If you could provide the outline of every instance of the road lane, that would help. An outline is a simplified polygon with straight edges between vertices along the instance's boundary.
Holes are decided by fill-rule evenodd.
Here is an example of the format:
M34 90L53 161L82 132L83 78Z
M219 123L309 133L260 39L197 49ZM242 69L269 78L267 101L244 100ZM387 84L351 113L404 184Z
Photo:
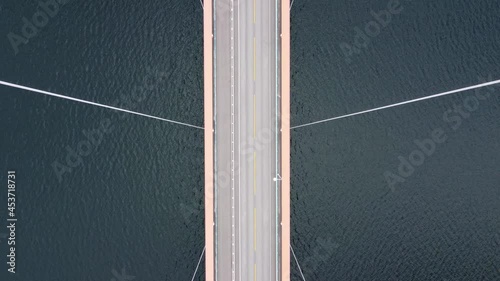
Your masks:
M216 273L218 280L276 280L277 250L277 217L276 184L273 180L276 176L276 76L276 2L260 0L245 1L215 0L215 53L215 97L216 197Z

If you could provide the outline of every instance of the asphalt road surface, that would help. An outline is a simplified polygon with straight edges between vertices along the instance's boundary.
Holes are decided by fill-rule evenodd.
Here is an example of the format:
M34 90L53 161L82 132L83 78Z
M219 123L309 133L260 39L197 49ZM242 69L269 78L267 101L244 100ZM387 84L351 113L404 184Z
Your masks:
M240 1L230 0L215 0L214 37L214 63L215 173L216 177L215 184L215 266L217 281L234 280L276 280L278 261L277 202L277 183L274 179L277 173L277 120L278 76L277 46L279 38L277 16L279 9L275 1L259 0Z

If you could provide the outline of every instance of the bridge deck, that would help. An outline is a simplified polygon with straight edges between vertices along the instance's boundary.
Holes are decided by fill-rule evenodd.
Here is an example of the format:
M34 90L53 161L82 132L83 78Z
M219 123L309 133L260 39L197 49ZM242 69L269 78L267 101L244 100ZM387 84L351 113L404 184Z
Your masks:
M288 115L283 121L281 108L288 110L288 90L285 99L281 100L282 58L280 37L282 9L280 1L254 0L250 1L214 0L205 2L205 79L206 177L206 198L207 280L289 280L289 203L281 203L281 196L289 202L289 136ZM286 134L280 133L283 122ZM287 161L282 169L282 160ZM283 180L273 180L284 176ZM281 248L282 241L287 244ZM281 228L288 233L283 234ZM209 242L212 246L209 252Z

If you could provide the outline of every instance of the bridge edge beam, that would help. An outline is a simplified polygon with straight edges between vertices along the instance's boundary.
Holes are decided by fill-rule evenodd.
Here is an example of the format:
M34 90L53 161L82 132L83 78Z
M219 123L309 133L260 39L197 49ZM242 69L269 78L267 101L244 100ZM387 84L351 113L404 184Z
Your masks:
M206 247L205 256L205 269L206 281L214 281L215 277L214 248L214 167L214 133L213 122L214 118L213 113L213 17L213 7L212 0L204 0L203 4L204 32L204 122L204 140L205 192L205 243Z

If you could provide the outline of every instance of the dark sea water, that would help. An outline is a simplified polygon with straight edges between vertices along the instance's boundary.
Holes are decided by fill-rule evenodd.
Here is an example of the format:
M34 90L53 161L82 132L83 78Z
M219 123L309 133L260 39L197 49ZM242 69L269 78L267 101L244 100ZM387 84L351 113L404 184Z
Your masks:
M406 281L435 280L445 281L472 280L500 280L500 112L500 88L496 87L488 100L482 100L455 130L442 116L454 106L472 102L473 91L351 118L294 130L292 134L292 229L293 244L299 261L307 261L303 269L306 280L402 280ZM296 125L481 83L478 77L500 79L500 6L498 1L470 1L454 0L432 1L400 1L403 10L392 18L389 24L347 63L339 45L343 42L353 45L356 27L364 28L373 18L370 12L385 9L390 1L304 1L296 0L292 10L292 124ZM417 147L413 141L430 138L432 130L440 129L448 136L403 183L396 184L393 192L383 176L386 171L397 173L399 163L398 156L407 158ZM293 280L300 280L297 269Z
M338 121L297 129L292 132L292 243L307 280L404 280L500 280L500 128L500 87L493 87L489 97L476 106L455 130L442 116L455 106L473 101L474 91ZM203 246L203 133L197 130L0 86L1 104L0 172L4 178L8 170L17 170L17 274L6 273L5 241L6 187L0 193L0 232L0 280L105 280L190 280ZM292 11L292 126L480 83L480 77L499 79L500 6L496 0L401 1L402 11L348 61L339 44L344 42L354 47L355 27L363 28L374 19L370 12L385 9L390 1L359 1L295 0ZM203 124L203 89L202 10L199 1L72 1L59 9L58 13L15 55L7 36L8 32L20 33L23 17L31 18L37 10L37 1L2 0L0 10L0 79L75 97L118 106L196 125ZM414 141L431 138L432 131L441 129L446 137L411 175L390 188L383 173L398 173L399 156L406 158L418 148ZM98 145L92 145L88 155L78 161L70 158L70 150L84 149L84 142L104 124L110 127ZM75 167L58 178L53 165L69 163ZM295 263L291 264L293 280L301 280ZM198 280L204 280L202 266Z
M109 110L7 88L0 86L2 110L1 173L6 178L6 169L16 169L18 178L18 274L6 278L5 243L0 244L2 260L0 280L48 280L52 281L81 280L125 281L122 276L135 276L135 280L190 280L204 244L203 207L203 131L139 117L122 115ZM36 10L36 1L1 1L0 79L106 104L123 101L121 107L197 125L203 125L202 57L202 10L199 1L74 1L61 8L59 12L35 38L20 48L16 57L6 37L8 32L21 30L23 16L32 16ZM86 140L84 132L97 129L108 119L113 131L104 134L101 144L83 159L83 163L64 175L60 183L52 166L55 160L66 164L66 145L76 150L79 143ZM6 186L2 189L0 202L6 202ZM130 96L140 98L141 102L126 103ZM6 203L2 203L1 214L5 219Z

